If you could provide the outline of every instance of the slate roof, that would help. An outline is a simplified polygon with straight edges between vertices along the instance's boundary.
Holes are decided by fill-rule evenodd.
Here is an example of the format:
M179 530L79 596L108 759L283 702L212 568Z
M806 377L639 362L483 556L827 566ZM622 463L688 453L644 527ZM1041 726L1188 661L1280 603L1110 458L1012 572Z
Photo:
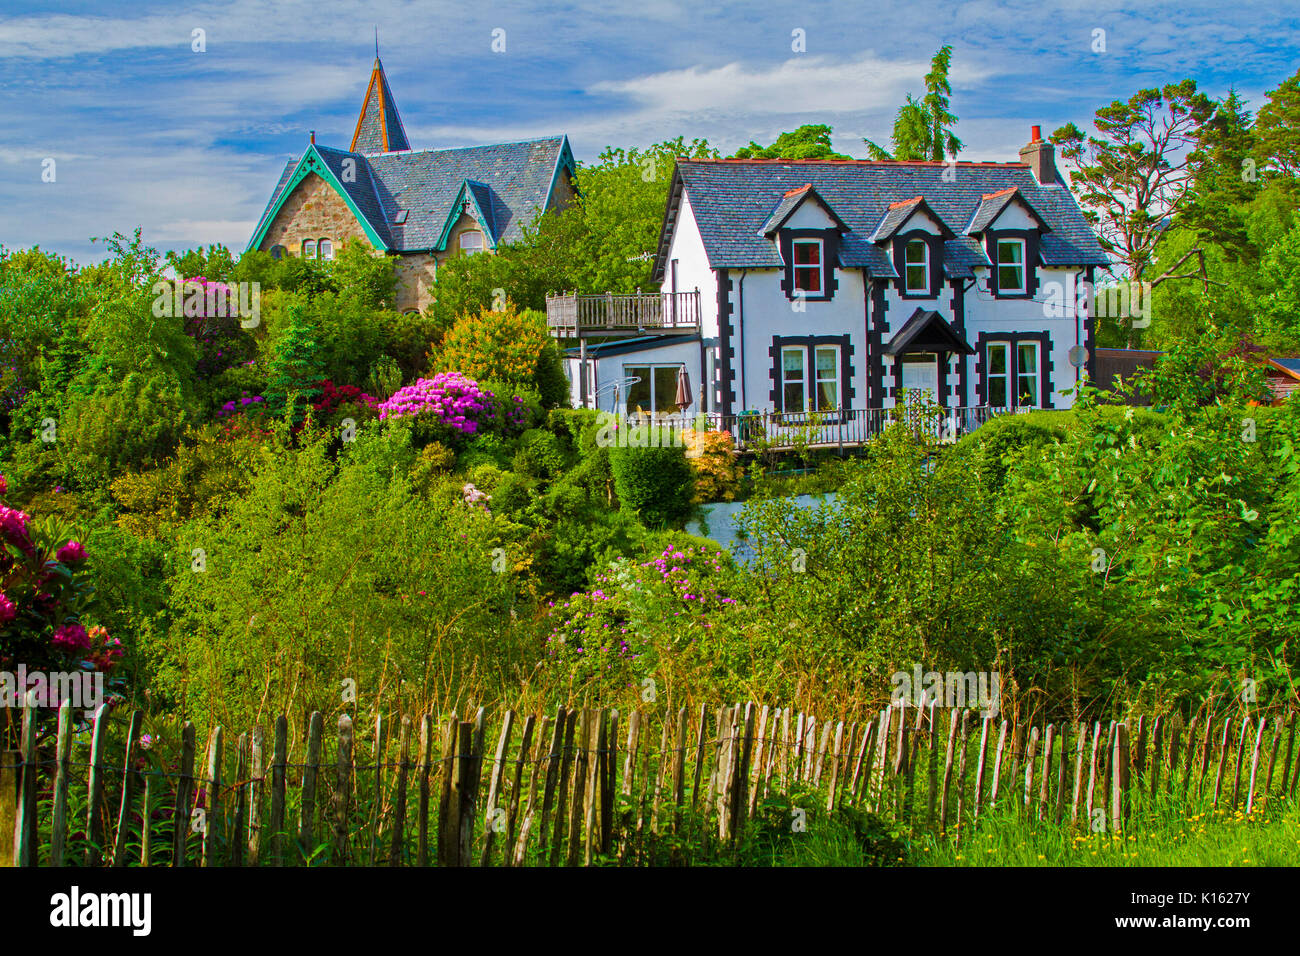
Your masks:
M849 228L840 243L839 264L845 268L866 268L876 277L896 276L886 248L870 239L888 218L891 204L919 197L953 233L963 233L987 195L1014 186L1051 229L1039 242L1044 265L1107 266L1109 261L1067 187L1040 186L1025 163L945 163L805 160L683 160L678 161L655 269L656 278L662 278L667 244L683 191L689 198L712 268L776 268L782 265L774 242L761 236L762 228L786 192L810 184ZM979 241L959 234L945 243L945 271L951 276L967 276L974 265L990 265ZM945 169L956 168L956 182L943 182Z
M523 142L445 149L392 152L368 155L313 144L302 159L289 161L255 230L250 249L259 243L299 163L310 159L313 151L335 176L341 186L389 251L408 252L436 250L463 190L468 189L483 216L490 246L522 238L522 227L550 202L554 183L560 167L574 168L573 155L565 136ZM355 177L344 177L344 162L354 160ZM396 222L398 210L408 211L404 223Z
M380 60L376 57L366 95L349 150L367 154L411 149Z

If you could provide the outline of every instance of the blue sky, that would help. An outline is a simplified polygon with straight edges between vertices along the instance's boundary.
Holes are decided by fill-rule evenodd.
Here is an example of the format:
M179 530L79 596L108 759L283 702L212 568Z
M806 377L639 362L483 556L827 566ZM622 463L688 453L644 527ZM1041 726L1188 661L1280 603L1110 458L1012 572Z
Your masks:
M162 250L221 242L241 251L288 156L300 154L314 128L321 143L347 147L365 90L378 26L380 52L412 145L419 148L493 142L567 133L579 160L593 160L605 145L643 145L679 135L705 138L725 152L808 122L830 124L839 151L864 156L863 136L887 142L893 113L906 92L919 90L930 55L944 42L954 45L953 103L967 160L1014 160L1033 123L1049 132L1070 120L1085 126L1097 107L1142 88L1190 76L1215 97L1234 87L1257 107L1265 93L1295 71L1300 22L1287 4L1045 0L955 3L777 3L761 0L719 5L667 0L489 3L216 0L206 3L4 1L0 34L0 243L13 249L34 245L86 262L104 254L89 238L142 227L146 240ZM495 29L505 30L505 53L490 50ZM791 51L796 28L806 34L806 52ZM205 31L206 52L192 51L194 30ZM1105 30L1105 53L1093 52L1095 30ZM46 159L54 159L54 182L41 181Z

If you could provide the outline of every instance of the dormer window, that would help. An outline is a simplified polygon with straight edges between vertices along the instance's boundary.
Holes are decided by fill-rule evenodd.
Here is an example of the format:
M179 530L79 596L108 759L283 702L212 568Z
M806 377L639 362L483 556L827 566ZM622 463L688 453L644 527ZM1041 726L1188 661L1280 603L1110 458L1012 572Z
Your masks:
M469 231L461 234L459 242L462 254L469 255L479 253L484 251L484 238L481 232L473 231Z
M1000 294L1025 294L1027 290L1025 274L1025 241L1021 239L998 239L997 246L998 290Z
M794 289L810 295L822 295L822 281L823 245L820 239L793 239L792 245Z
M905 247L905 292L910 295L927 295L930 291L930 273L929 244L923 240L910 240Z

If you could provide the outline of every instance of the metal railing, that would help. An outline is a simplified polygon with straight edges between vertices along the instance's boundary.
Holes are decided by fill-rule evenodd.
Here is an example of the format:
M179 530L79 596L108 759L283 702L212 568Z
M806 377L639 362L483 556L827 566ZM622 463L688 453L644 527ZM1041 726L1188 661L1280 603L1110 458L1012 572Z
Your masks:
M700 321L700 291L640 294L552 295L546 297L547 322L552 334L558 337L576 337L583 334L635 331L655 332L670 331L692 332L698 329Z
M986 406L966 407L903 406L889 409L858 409L800 413L746 411L735 414L679 412L665 415L647 416L628 415L629 424L655 423L681 429L725 431L731 433L736 451L785 450L803 446L812 449L837 448L859 446L879 435L892 424L902 424L941 443L954 442L996 416L1030 409L997 408Z

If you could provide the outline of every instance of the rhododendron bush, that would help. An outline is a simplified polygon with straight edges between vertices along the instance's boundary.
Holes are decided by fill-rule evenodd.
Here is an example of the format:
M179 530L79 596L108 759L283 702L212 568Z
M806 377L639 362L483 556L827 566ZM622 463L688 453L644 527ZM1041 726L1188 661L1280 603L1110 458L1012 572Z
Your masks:
M81 542L69 539L53 522L43 521L7 504L7 480L0 474L0 671L15 673L22 667L28 672L112 671L124 653L120 643L87 617L95 594L87 573L87 550Z

